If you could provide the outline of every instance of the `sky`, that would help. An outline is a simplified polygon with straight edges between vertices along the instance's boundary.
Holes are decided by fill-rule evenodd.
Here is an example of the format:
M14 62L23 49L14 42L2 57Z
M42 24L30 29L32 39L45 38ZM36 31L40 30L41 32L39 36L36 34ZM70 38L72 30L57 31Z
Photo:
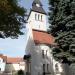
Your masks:
M26 42L27 36L27 29L23 29L23 30L25 34L20 36L19 37L18 39L14 39L8 38L4 39L0 38L0 54L2 54L13 57L21 57L19 56L23 57L25 53L25 49L27 41ZM27 11L29 11L31 7L33 0L19 0L20 2L19 1L20 6L21 6L27 9ZM41 1L43 5L43 7L47 13L48 9L48 1L46 0L41 0Z

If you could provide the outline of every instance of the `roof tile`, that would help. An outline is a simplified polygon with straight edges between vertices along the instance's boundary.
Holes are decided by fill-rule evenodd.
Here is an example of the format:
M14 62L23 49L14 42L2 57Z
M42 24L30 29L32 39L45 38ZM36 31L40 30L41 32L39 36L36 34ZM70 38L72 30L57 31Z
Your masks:
M34 42L37 44L48 44L49 45L54 44L54 37L50 34L47 33L47 32L35 30L32 30Z
M23 58L17 58L19 57L14 58L12 57L8 57L7 59L7 63L12 63L10 64L15 63L19 63L23 61Z

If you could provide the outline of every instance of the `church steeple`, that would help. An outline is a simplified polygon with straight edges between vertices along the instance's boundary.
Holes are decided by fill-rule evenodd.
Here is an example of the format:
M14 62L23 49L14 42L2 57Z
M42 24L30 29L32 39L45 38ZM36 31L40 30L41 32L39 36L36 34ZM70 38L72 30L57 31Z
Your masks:
M42 4L40 1L41 0L34 0L32 4L32 11L38 12L44 14L46 14L45 10L43 9Z
M40 4L38 5L42 6L42 3L38 0L34 0L32 4L33 6L37 4Z
M32 7L29 14L28 19L28 24L30 25L28 25L30 29L41 30L42 31L46 31L47 30L46 27L46 12L44 11L42 3L41 4L40 0L34 0L32 4Z

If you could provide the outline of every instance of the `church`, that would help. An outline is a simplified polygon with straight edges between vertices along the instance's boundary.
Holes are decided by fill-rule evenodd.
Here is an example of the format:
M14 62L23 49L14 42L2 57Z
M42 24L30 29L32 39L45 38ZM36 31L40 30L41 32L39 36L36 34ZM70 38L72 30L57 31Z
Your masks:
M27 66L26 64L26 69L25 71L27 75L62 75L63 71L61 63L57 61L53 58L52 51L52 47L55 46L54 40L55 41L53 36L52 35L47 33L47 15L44 9L43 10L43 6L40 0L34 0L32 4L32 8L30 10L29 17L28 15L26 27L28 30L27 39L27 43L25 51L26 55L25 54L24 58L26 61Z

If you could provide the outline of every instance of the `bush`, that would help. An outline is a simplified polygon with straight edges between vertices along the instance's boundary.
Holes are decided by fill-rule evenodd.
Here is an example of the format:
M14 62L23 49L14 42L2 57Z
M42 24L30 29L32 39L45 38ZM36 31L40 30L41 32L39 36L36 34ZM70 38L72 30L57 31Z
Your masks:
M23 70L19 70L17 73L17 75L24 75L24 71Z

